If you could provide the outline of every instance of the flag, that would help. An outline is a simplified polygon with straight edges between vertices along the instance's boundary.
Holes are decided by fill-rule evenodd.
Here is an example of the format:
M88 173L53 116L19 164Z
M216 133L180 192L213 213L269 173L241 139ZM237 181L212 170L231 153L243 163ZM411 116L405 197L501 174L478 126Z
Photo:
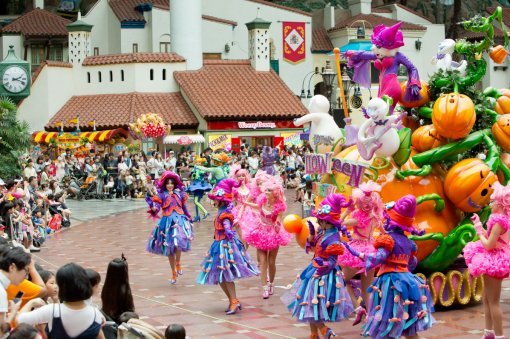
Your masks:
M304 60L306 56L305 29L305 22L282 22L283 32L283 56L284 60L293 63L298 63Z
M93 121L89 121L88 125L93 127L93 130L96 131L96 124L95 120L91 120Z
M59 123L58 121L55 125L58 127L62 127L64 124L61 120Z
M73 119L72 119L68 121L69 123L74 124L79 124L79 119L78 117Z

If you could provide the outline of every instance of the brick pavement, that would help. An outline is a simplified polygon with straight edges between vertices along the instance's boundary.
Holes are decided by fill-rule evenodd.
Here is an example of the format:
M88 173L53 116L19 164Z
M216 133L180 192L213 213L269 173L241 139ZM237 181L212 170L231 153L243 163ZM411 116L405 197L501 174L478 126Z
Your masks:
M291 317L278 298L284 293L284 289L307 264L310 259L295 242L280 250L278 262L275 295L266 301L262 299L258 278L242 280L236 283L238 296L244 309L234 316L227 316L223 313L228 302L218 286L202 286L195 283L202 258L210 245L212 234L212 217L195 225L195 239L192 246L192 251L183 255L182 261L184 273L176 285L169 285L170 271L166 258L149 254L144 251L147 238L154 223L147 219L144 209L115 213L119 209L117 204L110 205L100 201L93 202L89 201L87 207L92 210L96 207L99 218L88 220L81 220L79 225L51 237L36 258L44 266L54 270L65 263L72 261L97 270L104 279L108 262L122 253L128 258L132 291L134 295L136 310L144 319L163 330L170 323L183 323L190 338L306 338L308 334L307 324L298 324ZM430 331L424 333L424 338L480 338L483 327L483 314L481 304L455 310L439 311L434 314L438 322ZM332 327L337 333L337 338L359 338L360 327L351 327L351 322L334 323ZM505 331L510 334L510 284L505 282L502 297ZM288 192L289 213L300 213L300 206L293 202L293 192ZM79 215L79 205L75 205L74 214ZM101 210L113 208L113 214ZM213 207L206 203L207 210L213 211ZM250 248L249 253L254 257L255 251Z

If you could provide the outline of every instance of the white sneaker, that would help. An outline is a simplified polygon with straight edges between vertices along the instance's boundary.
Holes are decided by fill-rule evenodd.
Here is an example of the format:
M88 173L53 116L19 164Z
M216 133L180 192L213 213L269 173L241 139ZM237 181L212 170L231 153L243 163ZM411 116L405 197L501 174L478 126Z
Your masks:
M37 247L33 245L32 244L29 248L29 251L32 252L39 252L41 251L40 247Z

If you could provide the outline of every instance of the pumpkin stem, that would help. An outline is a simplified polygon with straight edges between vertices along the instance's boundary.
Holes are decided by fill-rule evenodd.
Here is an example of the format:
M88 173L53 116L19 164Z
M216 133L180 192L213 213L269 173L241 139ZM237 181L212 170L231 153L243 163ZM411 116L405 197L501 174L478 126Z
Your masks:
M510 170L503 161L500 161L498 170L499 169L502 173L504 178L504 183L502 184L507 185L510 179Z
M488 87L483 91L483 95L486 97L491 97L497 99L502 95L498 89L493 87Z
M484 141L488 148L487 154L486 158L484 162L486 163L493 173L496 173L498 169L500 166L501 161L499 157L500 153L497 147L494 142L489 136L485 135L483 137L483 141Z
M442 161L451 157L465 152L471 149L477 145L483 140L483 136L491 132L489 129L485 129L472 133L465 138L459 141L440 146L425 152L420 153L412 157L413 162L418 166L422 166L426 164L431 164Z
M419 176L423 177L429 175L432 169L431 165L424 165L422 168L416 169L401 170L397 170L395 175L397 179L402 180L410 176Z
M436 193L431 193L433 194L427 194L419 196L416 200L418 205L426 201L435 201L435 210L436 212L440 212L444 209L445 205L444 199Z
M454 90L453 88L454 93L458 94L459 92L459 85L456 81L454 84Z

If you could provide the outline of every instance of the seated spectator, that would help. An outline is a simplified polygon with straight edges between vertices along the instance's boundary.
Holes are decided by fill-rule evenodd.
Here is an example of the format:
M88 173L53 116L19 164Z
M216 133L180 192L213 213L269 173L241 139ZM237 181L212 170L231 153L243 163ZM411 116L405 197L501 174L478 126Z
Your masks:
M56 278L53 272L45 270L40 270L42 271L38 271L42 279L45 284L47 292L45 296L42 299L47 303L59 303L58 294L58 286L56 283Z
M37 329L27 324L21 324L12 330L7 338L10 339L42 339L42 337L39 333Z
M121 258L117 258L111 261L108 266L105 280L101 295L102 305L102 311L105 316L119 324L120 322L119 318L122 313L135 311L129 280L128 264L123 254Z
M182 325L176 324L171 324L166 328L165 333L165 339L185 339L186 337L186 333L185 329Z
M92 288L84 268L74 263L70 263L61 267L57 272L56 279L59 290L58 295L62 304L57 304L45 305L32 311L29 311L35 306L41 305L39 299L33 300L23 307L19 312L17 319L18 324L25 323L32 325L47 324L47 339L57 339L73 337L88 338L104 338L101 328L104 318L99 310L87 304L86 300L90 298L92 294Z
M1 246L0 251L0 319L6 319L6 315L8 311L8 295L7 290L10 284L16 286L21 284L25 279L29 271L31 260L30 254L26 253L23 249L18 247L14 248L9 248L6 246Z
M93 290L92 297L98 297L99 295L99 286L101 281L101 277L99 273L96 271L92 269L87 268L86 271L88 277ZM98 307L94 304L90 298L88 302L91 305Z

